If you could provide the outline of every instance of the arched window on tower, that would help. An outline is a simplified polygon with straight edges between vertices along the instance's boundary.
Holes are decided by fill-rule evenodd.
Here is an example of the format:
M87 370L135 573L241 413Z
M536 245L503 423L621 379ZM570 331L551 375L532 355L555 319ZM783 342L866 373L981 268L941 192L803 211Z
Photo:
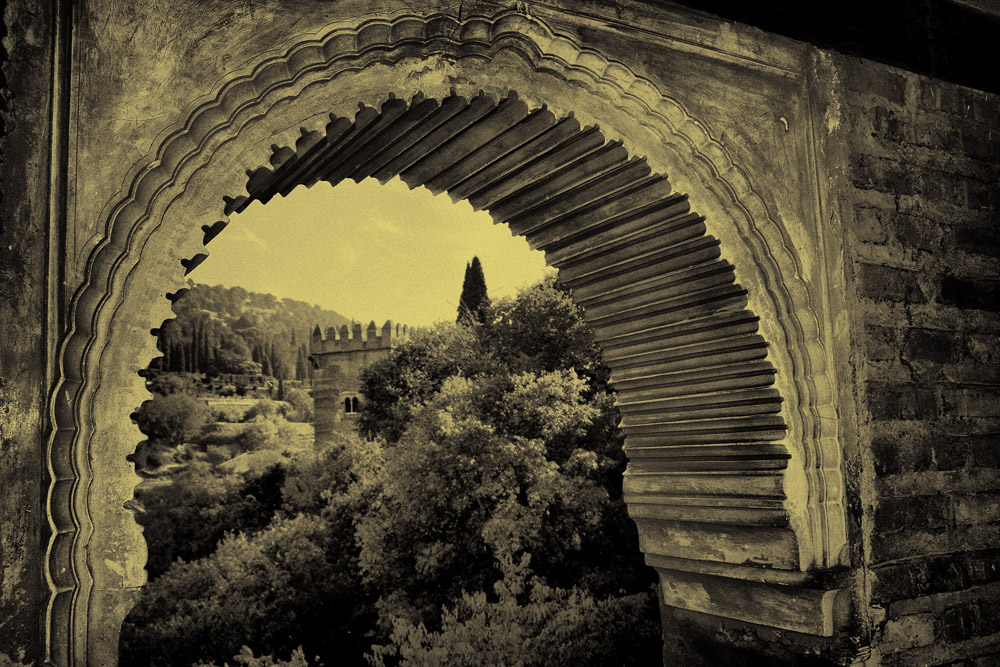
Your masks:
M349 413L348 414L352 413L352 401L350 397L346 397L348 398L345 398L345 413Z
M352 399L351 397L352 410L350 410L356 414L359 410L359 402L357 397L353 397Z

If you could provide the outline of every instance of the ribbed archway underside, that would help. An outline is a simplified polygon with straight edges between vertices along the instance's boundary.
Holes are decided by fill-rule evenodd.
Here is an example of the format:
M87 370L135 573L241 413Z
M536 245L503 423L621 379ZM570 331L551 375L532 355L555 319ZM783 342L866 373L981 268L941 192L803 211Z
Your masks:
M482 94L469 100L455 94L441 100L418 97L409 102L391 96L379 109L362 105L354 119L332 116L325 133L304 130L294 148L273 146L271 165L249 173L248 195L227 199L226 214L244 210L252 201L287 195L298 185L374 177L384 182L398 175L411 187L423 186L486 210L546 255L585 312L612 369L630 462L625 481L626 498L650 564L676 569L685 560L797 569L799 560L785 505L783 478L790 454L781 441L786 431L765 341L758 333L758 318L747 309L746 291L736 284L732 265L720 258L719 241L707 234L704 218L691 210L686 195L673 192L666 176L652 172L645 159L629 156L619 141L607 141L598 127L583 127L571 116L559 118L545 108L531 109L513 93L498 102ZM226 223L204 227L207 243Z

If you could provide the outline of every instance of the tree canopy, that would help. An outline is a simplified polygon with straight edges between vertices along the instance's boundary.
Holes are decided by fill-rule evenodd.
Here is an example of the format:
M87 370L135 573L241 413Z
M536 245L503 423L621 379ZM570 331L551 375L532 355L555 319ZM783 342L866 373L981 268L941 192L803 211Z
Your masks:
M410 622L432 624L439 607L465 590L488 590L497 579L495 564L504 550L531 554L534 570L550 584L567 587L578 583L595 595L643 591L650 584L650 572L642 562L635 533L620 494L625 460L606 368L582 313L565 290L551 280L489 305L482 325L423 331L362 372L363 409L359 420L364 436L386 442L386 483L379 501L357 523L362 569L375 588L392 591L390 607Z
M360 575L352 523L363 506L374 501L380 470L379 452L356 441L347 442L314 458L303 458L238 482L221 483L203 493L201 501L218 519L230 512L228 531L220 535L218 520L204 527L192 526L194 542L207 547L201 535L218 543L197 553L175 551L175 559L146 586L140 599L123 624L119 664L147 667L187 666L200 662L222 665L238 654L249 654L248 646L267 657L258 663L235 661L239 664L270 664L270 656L293 657L301 646L309 656L321 655L327 664L363 664L362 655L373 643L368 631L376 626L375 598ZM198 517L185 510L171 518L182 525L198 523ZM256 502L261 505L256 523L241 515L241 510ZM166 490L162 495L164 502L177 498L176 491ZM147 535L166 526L145 524ZM185 484L188 493L197 493L201 485ZM150 542L151 551L162 545Z
M464 592L456 602L442 610L439 631L399 618L394 621L389 644L373 646L372 663L377 667L397 664L407 667L437 667L441 665L506 665L512 667L546 667L552 665L570 665L582 667L649 665L660 649L654 599L650 595L638 594L598 599L583 588L555 589L530 573L527 555L516 561L507 554L498 563L504 577L494 585L494 595Z
M211 419L211 413L204 402L184 393L174 393L164 396L156 395L153 400L144 403L135 414L136 422L144 434L174 446L188 442L198 436Z
M386 453L385 484L378 504L366 512L357 524L361 567L368 581L395 597L398 614L422 621L465 590L487 590L496 578L495 559L505 551L530 552L548 577L573 568L572 561L586 560L585 546L600 540L601 514L611 500L594 475L600 466L614 464L581 447L598 409L582 399L583 383L571 370L536 375L527 373L501 379L449 377L434 397L415 411L408 429Z

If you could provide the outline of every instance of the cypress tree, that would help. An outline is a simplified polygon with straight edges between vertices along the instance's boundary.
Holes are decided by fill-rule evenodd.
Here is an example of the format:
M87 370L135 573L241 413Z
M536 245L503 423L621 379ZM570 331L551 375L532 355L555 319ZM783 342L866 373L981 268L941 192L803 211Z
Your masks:
M196 372L197 366L197 320L191 322L189 329L189 339L185 341L187 349L186 352L186 372Z
M459 301L457 323L469 325L481 324L485 321L486 311L490 303L482 267L478 257L474 256L472 262L467 264L463 284L461 296Z
M163 353L162 369L166 371L170 371L172 358L171 359L172 346L167 336L163 335L161 331L159 342L159 346Z
M270 356L265 343L261 347L261 351L262 375L267 376L272 376L272 369Z
M210 361L210 353L209 332L203 320L200 326L200 362L199 373L208 373Z
M308 373L307 368L307 354L306 356L304 345L299 345L296 351L296 358L295 379L305 381L307 378Z

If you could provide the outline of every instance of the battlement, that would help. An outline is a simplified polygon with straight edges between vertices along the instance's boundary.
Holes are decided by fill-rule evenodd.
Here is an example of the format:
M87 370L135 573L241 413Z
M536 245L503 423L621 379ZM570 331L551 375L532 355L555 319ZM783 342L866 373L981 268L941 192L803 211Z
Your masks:
M318 325L314 329L310 345L310 354L315 355L354 351L367 351L383 349L391 349L395 343L407 338L415 329L401 324L395 324L390 319L379 329L373 321L364 329L361 323L353 323L351 327L344 325L340 327L330 327L323 333Z

